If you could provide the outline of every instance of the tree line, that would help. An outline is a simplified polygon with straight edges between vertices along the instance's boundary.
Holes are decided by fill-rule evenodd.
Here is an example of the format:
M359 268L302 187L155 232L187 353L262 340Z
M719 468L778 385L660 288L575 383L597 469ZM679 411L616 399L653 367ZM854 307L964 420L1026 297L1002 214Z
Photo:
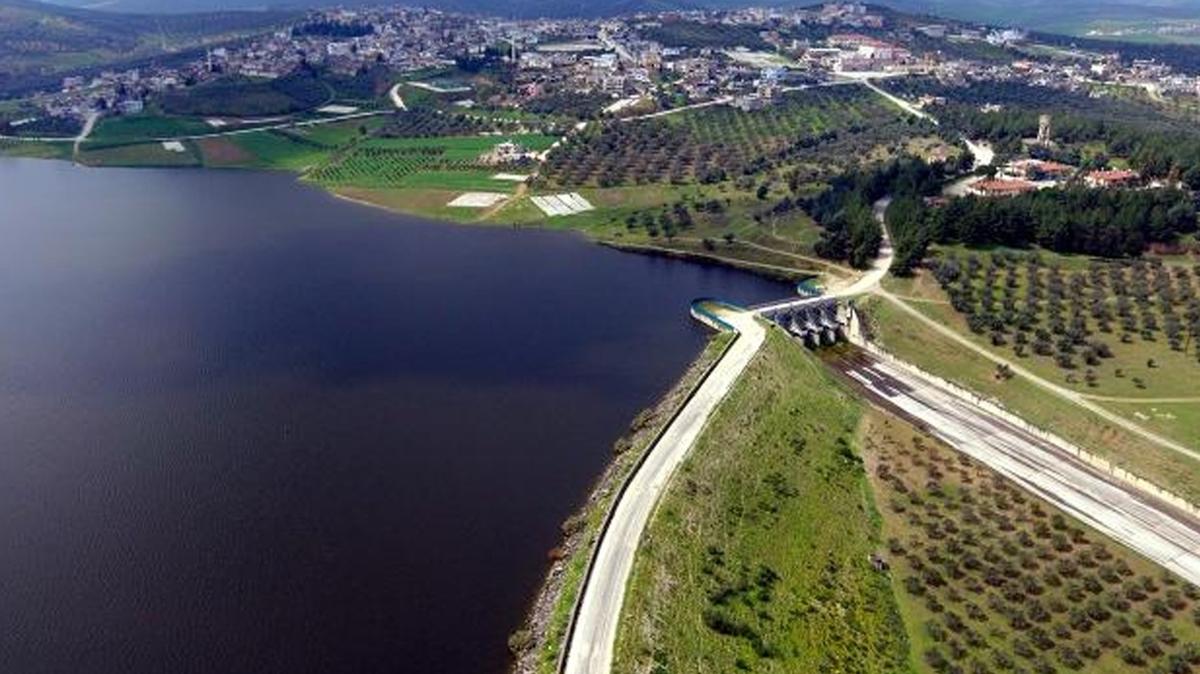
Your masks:
M825 229L813 249L820 257L846 262L857 268L866 268L878 254L883 238L882 226L874 214L874 203L885 196L893 195L893 203L888 212L897 208L896 202L920 201L923 195L937 193L948 174L960 170L963 164L927 163L914 157L903 157L877 168L852 170L831 180L829 188L814 198L803 201L801 205ZM902 232L898 238L893 230L894 245L910 250L908 231ZM962 155L969 163L969 154Z
M905 195L894 200L887 214L889 228L896 240L897 257L893 272L904 275L920 262L929 243L959 243L976 246L995 245L1023 248L1035 245L1060 253L1074 253L1110 258L1138 257L1151 243L1172 243L1180 236L1197 230L1196 210L1191 197L1181 190L1094 190L1078 187L1064 190L1046 190L1004 199L969 197L955 199L942 206L931 206L915 195Z

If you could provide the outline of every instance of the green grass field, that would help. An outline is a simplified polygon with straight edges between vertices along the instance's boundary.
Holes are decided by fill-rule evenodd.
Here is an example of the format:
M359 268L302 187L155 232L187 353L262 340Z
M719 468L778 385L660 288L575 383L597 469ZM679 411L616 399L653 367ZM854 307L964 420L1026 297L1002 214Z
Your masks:
M641 542L622 615L614 672L893 672L906 670L908 646L887 575L873 571L867 556L880 548L879 521L854 443L864 407L797 343L772 330L765 347L710 422L691 455L673 479Z
M894 590L912 642L912 666L917 671L1007 671L1116 673L1134 671L1192 671L1187 663L1200 664L1200 588L1193 587L1020 490L1011 483L893 417L872 410L866 417L860 435L880 510Z
M131 144L91 149L83 147L77 158L80 163L91 166L126 167L194 167L202 165L194 143L184 143L185 151L177 152L165 149L161 143Z
M67 142L51 143L5 139L0 139L0 156L46 159L70 159L73 152L73 145Z
M259 132L229 136L228 140L253 157L251 167L300 171L318 165L327 159L330 151L314 143L306 143L284 133L275 131Z
M211 133L216 130L202 120L196 119L148 114L144 115L105 117L97 124L88 143L101 144L151 140L157 138L166 138Z

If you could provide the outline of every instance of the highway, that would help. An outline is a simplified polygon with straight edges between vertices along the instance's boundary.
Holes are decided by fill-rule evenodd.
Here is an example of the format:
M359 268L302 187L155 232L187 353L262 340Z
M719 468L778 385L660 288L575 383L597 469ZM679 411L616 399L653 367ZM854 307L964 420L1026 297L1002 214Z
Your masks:
M653 447L649 450L645 461L633 476L613 512L582 589L582 599L566 645L565 671L569 674L607 674L611 669L617 630L627 582L641 535L660 497L674 473L698 438L708 419L728 393L759 350L765 339L766 331L752 313L721 310L718 315L738 330L738 338Z
M1084 463L1063 448L996 415L977 404L906 369L857 351L832 360L833 367L878 406L916 423L951 446L996 471L1093 528L1150 559L1192 583L1200 584L1200 521L1125 484Z

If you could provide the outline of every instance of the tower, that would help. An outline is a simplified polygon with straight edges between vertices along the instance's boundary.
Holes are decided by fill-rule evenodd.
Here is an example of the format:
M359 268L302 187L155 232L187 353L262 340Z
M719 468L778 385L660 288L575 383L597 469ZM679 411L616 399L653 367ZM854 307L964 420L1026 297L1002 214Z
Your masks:
M1042 114L1039 118L1039 127L1037 139L1038 144L1043 145L1049 145L1052 141L1051 137L1052 133L1051 124L1051 116L1048 114Z

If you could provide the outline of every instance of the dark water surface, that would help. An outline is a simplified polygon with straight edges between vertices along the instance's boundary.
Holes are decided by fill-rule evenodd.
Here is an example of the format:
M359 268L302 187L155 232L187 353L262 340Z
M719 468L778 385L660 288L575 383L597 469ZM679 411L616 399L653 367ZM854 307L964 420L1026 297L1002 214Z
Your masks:
M733 271L614 252L559 233L445 226L343 203L284 176L227 172L83 169L55 162L0 160L0 672L11 674L402 672L499 673L507 666L505 642L538 585L558 527L608 460L610 445L637 412L664 392L701 348L705 334L685 315L688 300L709 294L744 302L780 296L786 288Z

